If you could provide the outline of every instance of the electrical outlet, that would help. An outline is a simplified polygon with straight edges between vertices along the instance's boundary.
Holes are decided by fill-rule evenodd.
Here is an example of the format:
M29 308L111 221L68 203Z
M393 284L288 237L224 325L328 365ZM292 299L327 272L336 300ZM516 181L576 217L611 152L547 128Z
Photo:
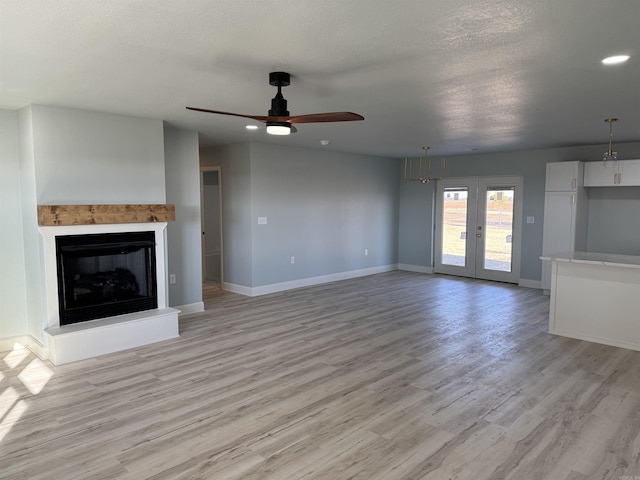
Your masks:
M172 284L176 284L176 275L174 274L170 274L169 277L169 283Z
M367 256L368 256L369 253L368 249L364 249L364 255Z
M291 264L295 264L295 256L291 256L290 258L290 262Z
M526 219L526 223L531 224L533 224L535 220L533 216L527 216Z

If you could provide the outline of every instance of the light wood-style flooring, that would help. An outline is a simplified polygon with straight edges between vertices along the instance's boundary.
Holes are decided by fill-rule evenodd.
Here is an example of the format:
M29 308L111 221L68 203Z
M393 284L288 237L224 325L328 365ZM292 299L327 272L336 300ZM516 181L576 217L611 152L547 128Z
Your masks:
M537 290L481 281L399 271L253 298L220 291L206 300L207 311L181 320L181 338L124 352L55 367L23 350L0 354L0 478L16 480L128 479L297 480L504 479L531 480L640 479L640 353L546 334L549 300Z

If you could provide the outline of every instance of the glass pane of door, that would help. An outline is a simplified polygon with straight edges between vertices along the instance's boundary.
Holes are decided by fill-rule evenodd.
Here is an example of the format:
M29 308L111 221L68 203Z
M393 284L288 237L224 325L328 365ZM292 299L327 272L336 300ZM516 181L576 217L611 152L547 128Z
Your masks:
M466 267L467 225L468 197L469 192L467 187L451 187L444 189L443 193L442 204L443 208L442 215L442 238L441 261L442 265L448 265Z
M487 187L486 196L484 247L484 269L505 272L511 272L512 268L513 215L514 211L514 187Z

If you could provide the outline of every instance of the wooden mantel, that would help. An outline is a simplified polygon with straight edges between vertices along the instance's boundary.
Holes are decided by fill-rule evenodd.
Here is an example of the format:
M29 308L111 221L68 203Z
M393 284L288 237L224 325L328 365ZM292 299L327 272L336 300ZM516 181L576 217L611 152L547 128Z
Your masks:
M162 222L175 221L175 205L171 204L103 204L101 205L38 205L38 225L43 226L59 226L105 224L138 223Z

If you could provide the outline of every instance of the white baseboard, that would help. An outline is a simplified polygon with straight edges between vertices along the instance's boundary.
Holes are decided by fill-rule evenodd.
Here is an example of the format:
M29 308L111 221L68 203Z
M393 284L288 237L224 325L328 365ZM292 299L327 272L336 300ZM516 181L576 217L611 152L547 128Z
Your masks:
M614 339L586 334L579 332L570 331L559 329L549 329L548 333L565 337L596 343L622 348L633 350L640 351L640 344L625 341L625 340Z
M226 282L222 282L222 289L229 292L236 293L247 296L253 296L251 292L252 291L251 287L248 287L240 285L230 283Z
M366 276L392 271L397 269L396 264L387 265L343 272L313 277L255 287L248 287L227 283L223 283L223 289L232 292L248 296L258 296L305 287L327 283Z
M26 348L28 349L41 359L43 360L48 358L48 349L37 340L29 335L25 335L21 336L18 336L0 339L0 352L11 351L15 349Z
M406 264L400 264L400 262L397 266L398 271L399 270L412 272L429 274L433 274L433 267L420 266L416 265Z
M30 335L26 336L26 342L25 346L41 359L43 360L49 358L49 351L48 346L43 345L42 343Z
M179 310L179 317L196 313L204 312L204 302L195 302L195 303L177 306L171 307Z
M4 338L0 339L0 352L6 352L11 351L15 349L19 349L22 347L27 347L27 335L22 336L17 336Z
M541 281L532 280L528 279L520 279L518 285L522 287L538 289L542 289L542 285Z

